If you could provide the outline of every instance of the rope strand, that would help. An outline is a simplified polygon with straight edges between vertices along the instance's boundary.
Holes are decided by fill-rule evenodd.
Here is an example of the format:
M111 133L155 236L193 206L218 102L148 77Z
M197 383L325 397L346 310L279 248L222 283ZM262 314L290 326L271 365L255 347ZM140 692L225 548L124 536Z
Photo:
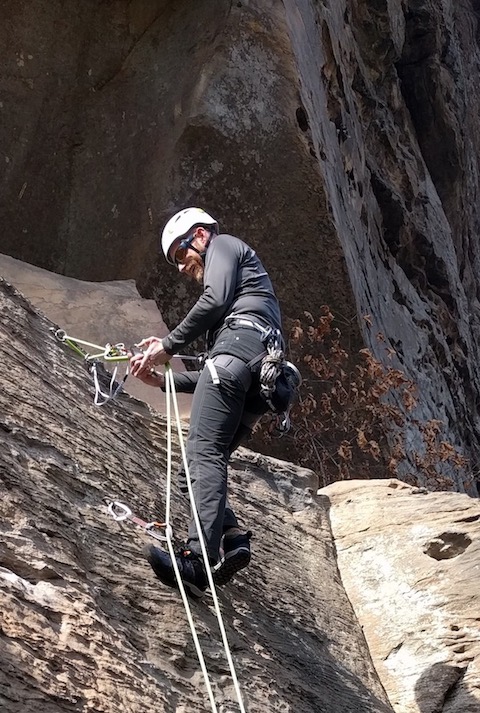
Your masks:
M172 538L172 528L170 523L171 503L172 463L172 439L171 416L171 405L173 401L182 454L184 458L184 447L175 389L172 369L168 363L165 370L167 433L167 472L166 495L166 532L167 544L179 589L186 613L192 636L207 690L208 695L213 713L218 712L204 657L194 623L190 605L177 563Z
M170 424L170 399L173 403L182 458L184 466L191 508L199 538L205 569L214 604L215 612L221 634L224 647L238 702L241 713L246 713L238 680L224 624L216 589L211 570L204 536L195 501L191 479L187 460L182 428L174 382L172 367L167 363L165 368L166 376L167 410L167 423ZM167 540L172 561L194 640L197 653L205 680L213 712L217 713L217 710L203 656L195 629L187 596L181 579L171 541ZM168 496L166 512L167 534L169 530L170 518L171 469L172 449L171 427L167 425L167 492Z

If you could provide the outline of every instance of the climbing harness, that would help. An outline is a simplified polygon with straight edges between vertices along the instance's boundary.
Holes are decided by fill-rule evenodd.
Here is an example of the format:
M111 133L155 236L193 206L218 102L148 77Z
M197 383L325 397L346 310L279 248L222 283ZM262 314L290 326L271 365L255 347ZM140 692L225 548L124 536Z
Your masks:
M272 414L272 426L269 432L276 436L283 436L290 428L290 411L293 405L295 396L302 383L302 378L296 366L285 359L282 335L279 329L263 325L248 316L243 316L236 314L230 314L224 321L232 326L247 327L258 332L265 347L265 351L247 363L247 369L251 370L259 364L260 394L268 405Z
M260 362L259 376L260 388L260 394L268 405L273 414L271 433L280 437L287 433L291 426L290 412L294 402L295 395L302 382L302 378L296 366L285 359L280 329L264 326L255 320L233 314L226 318L226 322L235 325L248 327L259 332L266 349L264 353L250 361L246 366L250 370Z
M204 566L225 651L236 695L240 713L246 712L225 628L210 564L204 536L195 502L190 473L186 456L186 452L172 368L168 362L165 367L166 412L167 428L167 460L165 522L147 522L135 516L127 505L115 500L107 500L107 510L117 522L129 520L146 531L149 535L166 542L180 594L182 599L210 702L212 713L222 713L215 700L208 672L193 618L189 600L177 563L171 521L172 467L173 463L172 434L172 404L174 414L192 513L198 534Z
M255 320L251 319L247 317L241 317L235 314L231 314L224 319L227 324L234 324L240 326L246 326L250 328L254 329L260 333L262 338L262 341L266 343L271 336L273 332L277 332L279 337L280 335L279 329L275 330L273 328L264 326Z
M204 365L209 369L212 379L213 384L218 385L220 384L220 381L216 367L214 359L207 357L204 361Z

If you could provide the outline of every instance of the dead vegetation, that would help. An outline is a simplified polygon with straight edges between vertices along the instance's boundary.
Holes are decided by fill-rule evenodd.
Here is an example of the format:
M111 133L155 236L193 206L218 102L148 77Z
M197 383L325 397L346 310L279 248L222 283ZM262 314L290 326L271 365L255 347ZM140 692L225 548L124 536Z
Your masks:
M455 485L448 473L455 469L466 469L467 459L443 437L444 428L440 420L421 421L415 417L417 402L417 387L396 365L396 352L386 344L382 334L376 335L377 342L384 343L385 353L384 363L375 357L366 347L351 355L342 346L342 335L328 306L323 306L317 319L307 312L304 321L296 320L291 330L289 352L302 371L304 382L299 399L292 411L293 429L284 438L290 439L301 464L318 472L322 486L338 480L357 478L374 478L397 477L416 485L421 484L436 489L450 489ZM412 429L417 435L415 447L411 442ZM367 314L364 318L367 325L372 326Z

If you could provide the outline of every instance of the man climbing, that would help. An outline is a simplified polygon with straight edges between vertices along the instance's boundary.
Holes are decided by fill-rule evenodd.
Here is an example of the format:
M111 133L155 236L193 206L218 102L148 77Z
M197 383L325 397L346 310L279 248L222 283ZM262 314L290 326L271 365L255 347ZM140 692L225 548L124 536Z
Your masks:
M266 349L266 341L274 335L281 342L281 316L278 302L268 275L253 249L234 236L220 233L217 221L200 208L187 208L174 215L167 223L162 234L162 249L168 262L203 286L202 295L181 323L165 338L150 337L139 343L144 353L131 356L131 374L148 384L162 386L164 376L155 374L154 365L163 365L200 335L206 334L209 361L200 373L174 376L180 391L194 391L186 449L195 502L215 582L222 585L250 562L250 534L241 529L227 499L227 465L230 454L268 408L259 394L259 366ZM197 530L193 519L189 525L187 545L175 556L185 588L193 597L201 598L208 584ZM170 555L164 550L151 546L147 552L147 558L157 577L166 585L176 587L175 575Z

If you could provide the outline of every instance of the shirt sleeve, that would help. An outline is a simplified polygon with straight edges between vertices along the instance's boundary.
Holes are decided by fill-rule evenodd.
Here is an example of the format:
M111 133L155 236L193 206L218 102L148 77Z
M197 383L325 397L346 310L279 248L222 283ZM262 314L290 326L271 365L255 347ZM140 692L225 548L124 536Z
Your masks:
M237 249L236 242L227 235L214 236L207 250L205 264L203 293L184 319L169 335L162 340L163 347L167 353L174 354L211 328L217 324L227 312L234 300L239 266L239 255Z

